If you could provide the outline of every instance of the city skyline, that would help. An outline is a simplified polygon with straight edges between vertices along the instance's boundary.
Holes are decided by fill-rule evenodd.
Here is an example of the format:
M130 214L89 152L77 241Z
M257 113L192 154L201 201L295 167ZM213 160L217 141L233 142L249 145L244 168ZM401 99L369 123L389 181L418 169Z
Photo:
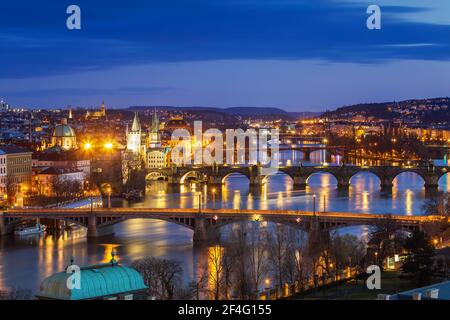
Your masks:
M65 25L67 4L52 4L44 7L29 3L30 13L22 13L18 3L1 4L3 15L0 47L3 64L0 79L1 94L14 106L43 107L62 107L68 105L96 106L102 97L113 107L126 107L134 105L159 105L233 107L239 106L276 107L289 111L323 111L357 103L395 101L407 99L449 96L446 76L450 71L449 53L450 37L449 4L444 1L425 3L421 1L375 1L382 9L382 30L366 29L367 7L373 0L321 0L313 4L303 1L289 1L280 5L273 1L256 2L250 1L196 1L189 3L152 1L142 5L132 1L125 6L116 3L78 1L82 14L82 30L68 31ZM20 12L22 19L13 18Z

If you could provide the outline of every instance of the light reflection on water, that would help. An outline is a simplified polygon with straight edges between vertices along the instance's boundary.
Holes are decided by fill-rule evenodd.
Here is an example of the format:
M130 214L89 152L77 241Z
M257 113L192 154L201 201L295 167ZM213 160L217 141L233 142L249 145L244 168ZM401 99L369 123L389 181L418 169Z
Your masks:
M192 248L192 231L177 225L162 221L137 219L123 222L115 226L115 235L95 240L87 240L83 229L57 236L50 235L21 238L9 236L0 239L0 289L11 287L26 288L36 291L44 278L56 272L62 271L69 262L71 256L75 257L75 262L80 265L92 264L109 261L111 250L117 252L116 258L126 265L137 259L152 256L175 259L181 262L187 279L192 279L199 265L204 263L205 252ZM352 178L350 188L346 191L338 190L336 179L328 174L317 174L311 177L307 188L303 190L292 190L292 180L287 176L282 174L270 177L269 183L256 193L251 193L246 177L233 175L228 178L225 185L214 193L211 188L204 189L199 186L182 186L177 193L170 193L164 183L158 183L153 185L142 203L132 204L137 207L182 207L186 208L199 207L199 198L195 193L201 191L203 195L203 205L210 207L277 209L286 209L313 210L313 194L316 194L316 211L341 211L371 213L388 213L414 215L421 214L421 207L426 196L422 179L413 173L403 173L394 180L394 188L390 194L380 190L378 178L369 173L361 173ZM345 232L367 236L368 228L364 226L345 228ZM450 178L448 174L439 181L440 190L450 190ZM118 201L114 206L122 206L127 204Z

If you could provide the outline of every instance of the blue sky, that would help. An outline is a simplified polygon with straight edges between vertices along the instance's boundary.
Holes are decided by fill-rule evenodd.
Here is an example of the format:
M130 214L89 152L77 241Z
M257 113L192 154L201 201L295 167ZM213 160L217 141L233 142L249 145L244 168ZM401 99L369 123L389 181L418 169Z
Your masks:
M103 98L108 105L115 107L136 105L219 106L267 106L280 107L290 111L318 111L353 103L442 96L450 96L450 0L201 0L115 1L97 0L47 1L2 1L0 6L0 96L5 96L12 105L35 107L62 107L68 105L97 106ZM366 9L369 4L379 4L382 10L382 30L371 31L366 28ZM82 12L82 30L70 31L66 28L66 7L71 4L80 5Z

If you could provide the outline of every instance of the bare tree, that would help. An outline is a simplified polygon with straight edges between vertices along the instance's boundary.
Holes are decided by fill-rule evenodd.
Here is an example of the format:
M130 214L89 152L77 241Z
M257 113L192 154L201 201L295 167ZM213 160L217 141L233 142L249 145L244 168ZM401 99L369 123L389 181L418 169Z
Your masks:
M268 256L271 266L272 271L274 275L276 284L281 287L285 281L284 266L285 268L285 260L289 250L290 246L288 241L287 232L287 227L281 224L275 224L273 232L268 233Z
M149 286L148 294L157 298L157 299L172 300L177 297L175 295L180 288L181 278L183 270L178 261L154 258L155 257L149 257L133 262L133 267L143 276L145 284Z
M217 300L221 299L222 294L223 274L223 261L224 253L225 249L221 246L217 245L208 249L209 282L212 295L213 299Z
M267 273L268 269L268 265L266 257L267 253L267 229L261 229L260 224L252 223L249 230L248 235L248 256L247 260L249 273L250 277L250 284L252 293L258 292L259 289L264 277Z
M252 294L251 289L249 282L249 273L246 265L246 261L248 256L247 234L245 224L240 224L237 228L233 230L230 235L230 243L229 247L230 252L233 256L234 260L232 277L234 286L233 287L234 291L239 299L249 299Z

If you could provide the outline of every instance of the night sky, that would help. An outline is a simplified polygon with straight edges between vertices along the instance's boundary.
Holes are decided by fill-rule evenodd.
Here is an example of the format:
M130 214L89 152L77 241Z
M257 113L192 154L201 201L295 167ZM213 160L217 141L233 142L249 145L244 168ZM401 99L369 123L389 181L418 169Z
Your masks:
M360 102L376 102L450 95L450 0L198 0L118 1L94 0L47 1L0 1L0 97L5 97L12 106L35 107L96 106L103 100L111 107L124 107L133 105L215 106L220 107L243 106L279 107L289 111L318 111ZM66 27L66 8L71 4L80 5L82 14L82 30L69 31ZM366 29L368 4L379 4L382 11L382 30Z

